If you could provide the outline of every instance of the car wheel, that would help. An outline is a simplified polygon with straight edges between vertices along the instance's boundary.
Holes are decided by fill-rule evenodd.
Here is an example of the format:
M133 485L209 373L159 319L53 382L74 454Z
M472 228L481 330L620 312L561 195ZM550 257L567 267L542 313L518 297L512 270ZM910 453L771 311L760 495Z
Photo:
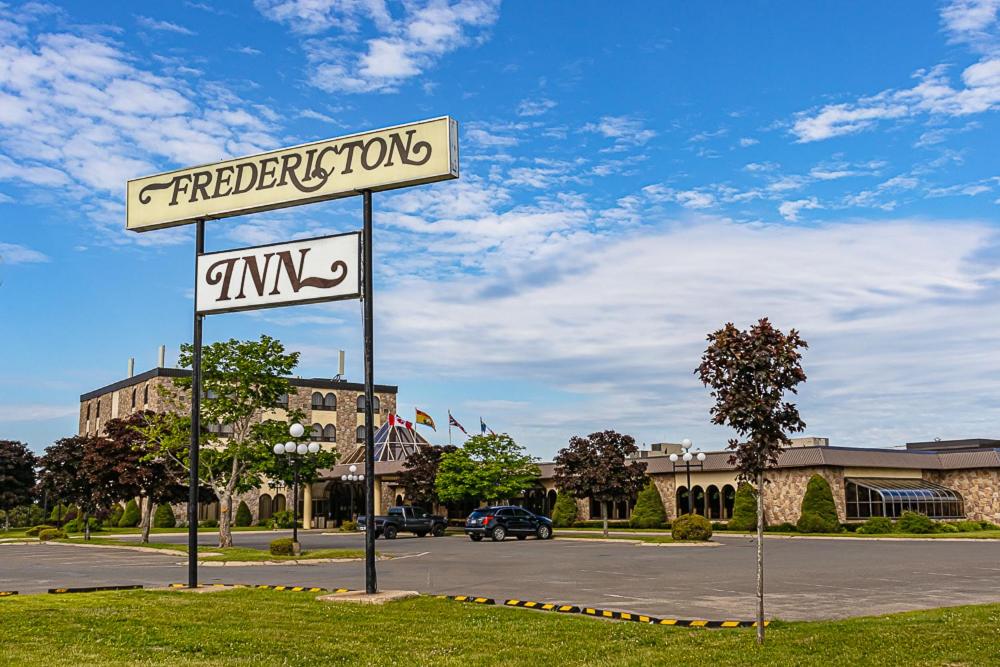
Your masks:
M469 536L472 541L474 542L478 542L482 541L483 537L483 535L479 534L470 534Z
M396 538L397 533L397 529L393 526L389 525L384 528L384 534L385 538L391 540Z
M497 542L501 542L505 539L506 535L506 529L502 526L497 526L492 530L491 537L492 541Z
M423 538L428 534L424 531L419 531L415 533L417 537Z
M546 540L552 538L552 530L549 526L545 525L541 525L537 530L537 537L542 540Z
M431 534L435 537L444 537L446 530L445 526L441 524L438 524L433 527Z

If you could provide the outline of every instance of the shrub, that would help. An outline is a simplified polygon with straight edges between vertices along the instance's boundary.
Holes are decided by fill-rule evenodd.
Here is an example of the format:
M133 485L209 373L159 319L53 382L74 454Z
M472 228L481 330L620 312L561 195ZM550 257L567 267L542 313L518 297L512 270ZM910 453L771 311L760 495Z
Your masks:
M563 492L558 492L556 501L551 518L555 527L563 528L572 526L576 522L578 515L578 509L576 501L570 494Z
M694 514L687 514L677 517L672 524L672 537L676 540L690 540L705 541L710 539L712 535L712 529L711 524L708 519L700 515Z
M199 523L199 527L214 528L218 527L218 522L213 519L209 519Z
M61 530L53 528L49 528L41 531L38 536L40 541L47 541L55 539L63 539L67 538L67 534Z
M117 527L124 513L124 509L120 504L116 503L112 508L110 514L105 522L108 527Z
M582 521L575 521L572 525L572 527L581 528L603 528L603 520L584 520ZM608 523L609 528L629 528L629 520L609 520Z
M357 529L357 522L349 520L342 522L342 523L339 529L340 532L355 532Z
M60 524L68 520L67 518L67 514L69 507L65 505L57 503L52 509L49 516L49 523L55 525Z
M757 526L757 500L754 487L747 483L741 483L738 487L734 501L733 515L728 524L728 529L743 531L755 530Z
M65 508L64 515L63 513L62 519L64 523L75 519L80 515L80 511L78 507L74 505L69 505L71 506Z
M269 524L271 528L290 528L294 527L294 519L292 511L284 510L283 511L275 512L272 517Z
M25 535L32 537L37 537L41 531L55 528L55 526L43 524L35 526L25 531Z
M651 480L639 494L631 515L630 526L634 528L660 528L666 523L666 515L662 499L654 483Z
M240 501L235 518L235 525L238 527L247 527L252 525L253 518L250 510L245 501Z
M79 517L63 525L63 531L67 533L84 532L85 523L82 517ZM102 530L101 523L96 519L90 516L89 521L91 533Z
M937 532L942 533L956 533L960 532L958 528L955 524L951 523L939 523L936 527Z
M811 532L832 533L841 532L841 528L835 505L831 488L826 479L820 475L814 473L809 480L806 491L801 504L801 515L797 525L800 532Z
M984 529L983 528L979 521L965 520L959 522L955 524L957 529L961 532L975 532L979 531Z
M290 538L280 538L270 542L270 554L278 556L289 556L294 555L293 546L293 540Z
M133 498L126 503L122 516L117 525L118 527L129 528L138 526L141 519L138 504Z
M711 525L713 531L723 531L728 529L727 524L722 522L712 522ZM669 521L665 526L669 527Z
M772 527L767 528L769 532L778 532L787 533L796 532L798 529L796 525L790 522L786 521Z
M41 524L47 519L44 511L40 506L32 504L33 505L15 507L6 514L7 519L12 527L29 527Z
M979 522L982 529L985 530L1000 530L1000 526L987 520L983 520Z
M153 528L171 528L176 527L176 519L169 503L164 503L157 506L153 520Z
M902 514L897 524L898 532L916 534L925 534L934 532L935 522L922 513L907 511Z
M885 534L892 533L894 529L891 519L884 517L871 517L857 528L856 532L862 534Z

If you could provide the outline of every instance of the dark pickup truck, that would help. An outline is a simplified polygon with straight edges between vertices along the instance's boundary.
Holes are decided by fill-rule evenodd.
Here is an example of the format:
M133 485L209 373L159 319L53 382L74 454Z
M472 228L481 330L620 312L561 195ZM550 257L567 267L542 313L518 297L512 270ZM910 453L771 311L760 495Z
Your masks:
M429 534L436 537L444 536L447 526L447 521L444 517L437 515L432 515L420 507L408 506L390 507L387 515L375 516L375 537L383 536L387 539L394 539L399 532L410 532L415 534L419 537L423 537ZM360 515L357 526L359 531L366 531L366 516Z

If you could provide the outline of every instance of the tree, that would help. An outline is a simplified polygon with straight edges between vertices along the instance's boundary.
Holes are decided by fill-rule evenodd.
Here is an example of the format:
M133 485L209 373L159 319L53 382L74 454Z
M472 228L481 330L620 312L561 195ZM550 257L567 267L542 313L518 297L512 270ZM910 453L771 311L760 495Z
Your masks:
M4 514L4 529L8 530L10 526L9 512L19 505L26 505L32 503L32 491L36 483L35 476L36 458L25 444L18 441L6 440L0 440L0 509Z
M404 464L404 469L400 475L400 482L409 503L432 507L440 502L435 485L442 456L457 451L457 447L450 445L442 446L428 446L422 447L408 457Z
M118 523L118 527L129 528L135 527L139 525L141 518L138 504L133 497L126 503L124 511Z
M111 508L118 503L140 497L138 524L141 529L141 542L148 543L154 505L183 501L187 496L183 469L172 460L156 453L143 432L155 415L152 411L144 411L121 418L109 419L104 428L105 438L103 447L88 451L86 468L92 476L96 504L103 508Z
M568 446L560 450L555 458L554 481L558 487L576 498L592 498L600 503L603 523L603 532L606 537L608 530L607 509L609 503L630 500L638 494L646 483L646 463L629 458L639 452L632 437L609 430L583 437L577 436L570 439Z
M840 532L841 528L831 487L826 479L818 474L813 474L808 482L806 491L803 497L800 516L797 526L801 532Z
M252 514L246 502L241 500L238 506L235 518L235 525L238 527L247 527L251 525L253 520L252 518Z
M93 485L94 477L87 468L87 455L88 451L105 445L104 439L96 436L74 436L58 440L45 450L44 455L38 460L42 471L39 484L40 489L48 492L50 497L61 499L77 505L82 512L85 528L85 539L90 540L89 517L97 507L94 500L96 490ZM70 513L68 510L62 518L67 521Z
M750 483L742 482L738 486L734 501L733 515L727 525L727 529L734 530L746 531L753 530L757 525L757 499L754 487Z
M534 484L540 472L535 460L506 433L472 436L458 449L441 455L435 487L438 498L444 502L477 499L487 501L506 499L519 495Z
M557 497L552 516L553 525L556 527L571 527L576 522L578 514L578 509L576 501L570 494L561 491L557 493Z
M220 502L219 547L232 547L233 496L259 486L265 471L277 465L272 448L275 443L289 441L288 422L261 418L263 411L272 408L283 395L296 393L287 378L298 364L298 352L286 353L281 342L263 334L258 341L227 340L204 346L202 350L202 383L201 420L203 427L199 440L201 448L197 473L200 482L210 488ZM159 415L142 431L157 455L168 457L189 471L190 412L180 391L165 396L172 409ZM179 362L182 367L190 368L193 363L193 346L182 344ZM190 396L192 378L177 378L176 387ZM302 420L302 412L290 411L287 416L290 422ZM208 425L218 425L217 432L209 432Z
M666 514L663 502L659 492L654 482L650 480L644 489L640 492L631 516L631 526L637 528L660 528L666 523Z
M708 344L696 373L705 386L709 387L716 404L709 410L713 424L730 426L742 439L731 439L727 447L734 452L729 461L737 467L739 480L756 483L757 493L757 590L758 604L757 642L764 643L764 602L763 583L764 473L775 465L782 447L790 444L787 432L801 432L806 427L795 405L785 400L785 392L796 393L796 386L807 379L801 365L801 350L809 347L794 328L787 335L772 326L767 318L763 318L748 330L740 330L730 323L707 336Z
M176 519L169 503L164 503L157 506L153 520L153 526L157 528L172 528L176 526Z

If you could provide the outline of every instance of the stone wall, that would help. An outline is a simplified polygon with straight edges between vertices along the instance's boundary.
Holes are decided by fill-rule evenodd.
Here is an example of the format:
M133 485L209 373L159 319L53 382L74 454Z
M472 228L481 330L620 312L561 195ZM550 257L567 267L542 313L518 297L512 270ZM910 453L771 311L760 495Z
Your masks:
M826 467L822 468L791 468L769 471L765 477L767 481L764 492L765 520L770 526L786 522L796 523L801 513L801 504L810 478L814 473L823 476L830 484L839 519L845 521L845 495L843 470L839 468Z
M661 498L666 514L667 520L671 521L676 518L676 488L675 475L671 473L666 475L660 474L655 474L650 476Z
M972 520L985 520L1000 524L1000 469L972 469L970 470L938 471L924 471L924 479L949 488L961 494L963 498L966 517Z

